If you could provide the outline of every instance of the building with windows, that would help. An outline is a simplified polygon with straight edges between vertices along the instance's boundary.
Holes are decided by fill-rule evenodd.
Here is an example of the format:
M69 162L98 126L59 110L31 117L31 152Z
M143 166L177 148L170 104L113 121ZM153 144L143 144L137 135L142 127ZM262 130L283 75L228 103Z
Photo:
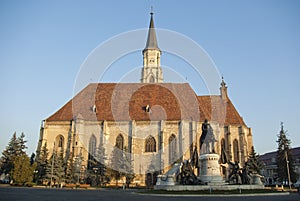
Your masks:
M277 179L277 166L276 161L277 155L277 151L272 151L274 152L269 152L264 154L259 157L259 159L263 164L264 165L262 171L263 172L261 172L265 179L265 184L268 185L278 185L282 184L278 182ZM293 158L294 164L290 164L288 165L293 165L294 172L297 174L297 181L300 181L300 147L295 147L297 148L293 148L290 150L292 158Z
M167 171L176 161L181 161L190 158L195 147L201 152L200 147L201 126L206 118L213 129L216 140L215 151L220 155L223 148L231 161L238 161L242 166L247 159L248 153L253 145L251 128L246 125L229 98L226 83L222 80L220 94L212 95L197 95L188 83L164 83L161 65L161 51L158 46L152 12L145 49L143 51L143 66L141 73L141 83L91 83L52 115L43 121L41 128L38 147L38 152L46 142L50 153L61 150L66 158L75 158L79 155L83 155L83 170L91 168L89 162L96 153L99 146L104 148L106 157L105 162L108 167L111 162L111 155L114 148L125 149L130 153L133 168L136 176L134 182L139 185L151 185L155 184L157 174ZM229 175L226 167L222 167L222 173L225 178Z

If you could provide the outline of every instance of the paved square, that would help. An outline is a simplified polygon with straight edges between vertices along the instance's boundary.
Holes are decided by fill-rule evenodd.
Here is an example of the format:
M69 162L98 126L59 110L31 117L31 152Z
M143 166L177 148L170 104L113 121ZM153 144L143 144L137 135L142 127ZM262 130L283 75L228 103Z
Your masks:
M179 195L177 196L167 195L152 195L138 194L136 190L114 190L110 189L92 190L79 190L57 189L35 188L28 188L6 187L0 186L0 201L116 201L120 200L125 201L149 201L160 200L177 201L181 200L190 201L202 200L209 201L215 201L219 200L226 201L238 201L242 199L246 201L300 201L300 195L295 193L290 195L270 196L242 196L244 197L236 196L220 196L216 197L202 196L187 196L183 197Z

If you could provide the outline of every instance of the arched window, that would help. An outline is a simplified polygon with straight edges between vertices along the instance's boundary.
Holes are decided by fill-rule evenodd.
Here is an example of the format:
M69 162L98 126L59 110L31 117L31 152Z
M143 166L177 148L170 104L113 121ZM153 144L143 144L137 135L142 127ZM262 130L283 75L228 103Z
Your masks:
M155 81L153 76L151 75L149 79L150 84L151 83L155 83L153 82Z
M116 142L115 146L120 149L122 150L124 146L124 139L122 135L120 134L119 134L116 139Z
M171 164L176 161L177 157L177 140L175 135L173 133L169 138L168 143L169 141L169 164Z
M63 140L64 142L63 136L60 136L59 139L58 143L58 147L63 147Z
M156 142L154 137L150 136L148 137L147 138L145 144L145 152L156 152Z
M233 154L234 160L235 161L239 162L239 150L238 141L236 138L233 142L233 152L234 156Z
M96 138L93 134L90 138L89 145L89 153L91 156L95 156L96 152Z
M64 145L64 137L62 135L58 135L55 140L55 145L57 146L58 150L59 151L63 151Z

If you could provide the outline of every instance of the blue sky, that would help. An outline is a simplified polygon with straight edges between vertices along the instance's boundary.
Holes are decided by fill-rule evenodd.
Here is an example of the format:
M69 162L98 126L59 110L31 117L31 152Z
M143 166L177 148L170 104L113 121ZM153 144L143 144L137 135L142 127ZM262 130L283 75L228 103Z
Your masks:
M48 1L41 1L1 0L0 5L0 98L0 148L2 152L15 130L18 134L24 132L28 141L28 153L34 152L38 141L40 124L43 119L47 118L72 98L74 86L81 65L92 50L105 41L116 35L124 32L148 27L150 6L154 7L155 27L162 28L178 32L190 38L200 45L210 56L227 83L229 96L249 127L253 128L253 137L256 150L260 154L277 149L276 141L282 120L292 142L292 147L300 146L300 109L299 105L300 93L300 2L296 0L288 0L216 1L212 0L202 1L143 1L139 0L125 1L79 1L58 0ZM140 52L131 54L115 63L115 68L121 68L125 72L142 65L142 56ZM177 58L172 59L172 55L162 54L162 65L180 68ZM122 76L118 74L116 69L105 80L112 82L118 82ZM200 86L203 82L199 81L199 86L192 85L200 96L208 93Z

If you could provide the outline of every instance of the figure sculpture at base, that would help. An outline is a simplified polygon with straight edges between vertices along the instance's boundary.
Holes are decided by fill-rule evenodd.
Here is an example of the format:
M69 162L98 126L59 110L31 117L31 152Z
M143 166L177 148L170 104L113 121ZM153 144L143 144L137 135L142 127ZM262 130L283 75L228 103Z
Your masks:
M242 173L239 171L241 170L239 165L237 161L234 162L234 163L230 161L229 160L229 164L231 168L231 172L228 177L230 183L231 182L235 184L242 184L242 180L241 177Z
M250 177L249 172L247 162L245 162L245 164L243 168L242 169L241 180L242 178L242 184L250 184L251 176Z
M195 185L199 184L199 182L195 174L194 173L192 165L190 161L187 160L183 162L181 167L180 169L179 178L180 184L185 185Z

